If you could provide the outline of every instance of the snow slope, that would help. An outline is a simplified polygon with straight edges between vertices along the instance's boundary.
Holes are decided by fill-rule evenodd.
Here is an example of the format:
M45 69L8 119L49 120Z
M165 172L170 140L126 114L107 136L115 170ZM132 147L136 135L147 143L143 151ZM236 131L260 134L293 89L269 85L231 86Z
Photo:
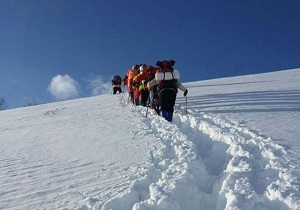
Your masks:
M127 94L114 95L106 95L23 108L0 111L0 209L112 209L116 210L187 209L191 210L206 209L276 209L300 209L300 169L300 135L299 130L300 114L300 69L295 69L270 73L188 83L184 85L189 89L188 102L188 113L185 112L185 100L179 92L173 123L169 123L150 110L146 119L146 108L129 105Z

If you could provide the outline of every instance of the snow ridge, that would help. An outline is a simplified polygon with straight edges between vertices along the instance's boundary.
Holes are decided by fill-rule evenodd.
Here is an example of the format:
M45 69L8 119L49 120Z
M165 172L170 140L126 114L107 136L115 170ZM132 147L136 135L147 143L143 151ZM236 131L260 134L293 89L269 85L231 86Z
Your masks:
M290 168L285 158L286 153L283 147L273 142L270 138L260 135L258 131L250 130L245 127L242 122L235 122L208 114L198 113L194 110L189 110L188 114L183 113L183 108L177 107L180 111L175 114L172 124L166 121L150 110L148 118L144 118L140 126L140 135L151 135L154 141L159 142L161 146L153 148L149 155L147 166L139 169L138 179L134 181L129 190L111 199L103 205L101 209L130 209L137 210L172 209L176 210L185 209L214 209L218 210L235 208L244 209L299 209L300 205L298 201L300 196L298 186ZM132 112L138 112L145 117L146 110L142 107L136 107L129 105L128 110ZM127 104L122 98L120 103L124 108Z

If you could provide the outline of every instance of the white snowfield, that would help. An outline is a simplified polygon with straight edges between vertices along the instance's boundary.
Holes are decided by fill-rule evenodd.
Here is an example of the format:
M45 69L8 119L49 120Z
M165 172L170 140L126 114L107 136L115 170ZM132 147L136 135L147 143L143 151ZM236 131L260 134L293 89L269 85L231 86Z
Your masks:
M145 118L147 108L129 105L127 94L107 95L2 111L0 117L0 209L44 209L155 210L231 210L275 210L300 209L300 69L188 83L184 84L189 89L186 114L183 93L179 91L173 122L168 122L150 110Z

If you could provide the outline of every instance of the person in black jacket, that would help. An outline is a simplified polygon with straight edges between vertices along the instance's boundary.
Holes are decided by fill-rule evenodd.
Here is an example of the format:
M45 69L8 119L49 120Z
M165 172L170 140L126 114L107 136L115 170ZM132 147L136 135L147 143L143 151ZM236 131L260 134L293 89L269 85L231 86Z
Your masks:
M113 94L116 94L117 92L122 93L122 89L121 86L122 80L120 76L119 75L115 75L112 81L113 90Z

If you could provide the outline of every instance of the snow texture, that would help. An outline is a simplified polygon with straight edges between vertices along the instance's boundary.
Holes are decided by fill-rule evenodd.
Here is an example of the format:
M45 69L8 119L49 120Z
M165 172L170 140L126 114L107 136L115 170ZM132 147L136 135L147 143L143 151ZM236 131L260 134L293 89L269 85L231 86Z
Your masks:
M128 104L128 94L107 95L2 111L0 113L0 209L46 209L153 210L197 210L202 209L233 210L275 210L300 209L300 143L300 69L188 83L183 84L188 88L187 108L182 92L178 93L174 117L171 124L150 110L146 119L147 108Z

